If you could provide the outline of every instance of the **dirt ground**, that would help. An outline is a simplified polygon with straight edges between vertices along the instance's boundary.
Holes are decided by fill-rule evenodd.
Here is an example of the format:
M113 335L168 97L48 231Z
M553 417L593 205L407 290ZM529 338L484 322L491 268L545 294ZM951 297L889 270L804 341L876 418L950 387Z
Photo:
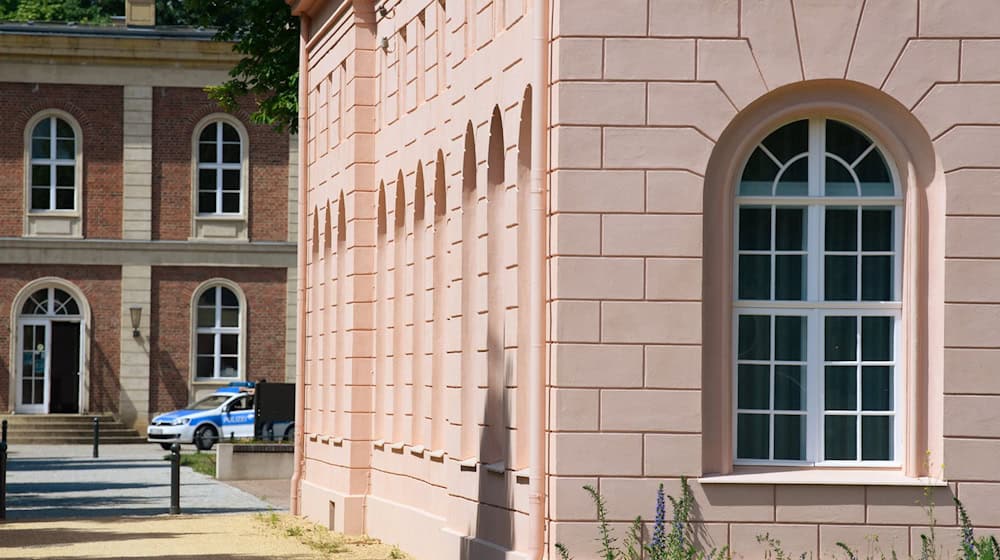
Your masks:
M345 538L286 514L259 514L101 518L81 520L0 522L0 558L45 559L59 558L98 559L143 558L166 560L193 560L197 558L211 558L227 560L277 558L299 560L333 559L340 560L382 560L408 558L397 549L367 538Z

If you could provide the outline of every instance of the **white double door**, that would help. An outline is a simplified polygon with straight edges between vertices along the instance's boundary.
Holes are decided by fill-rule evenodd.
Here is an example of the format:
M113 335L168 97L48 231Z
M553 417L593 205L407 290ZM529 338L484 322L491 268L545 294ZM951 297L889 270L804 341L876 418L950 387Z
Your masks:
M49 319L24 319L19 320L18 339L18 368L15 411L23 413L49 413L53 406L52 400L54 392L57 400L55 411L79 411L79 387L79 352L80 346L75 339L82 330L82 323L78 321L53 321ZM54 351L59 352L70 352L76 356L55 355L55 361L64 369L74 370L60 373L59 379L53 380ZM53 348L53 326L65 333L65 327L70 327L68 344L66 335L57 336L59 345L69 346L65 348ZM54 380L58 386L53 390Z

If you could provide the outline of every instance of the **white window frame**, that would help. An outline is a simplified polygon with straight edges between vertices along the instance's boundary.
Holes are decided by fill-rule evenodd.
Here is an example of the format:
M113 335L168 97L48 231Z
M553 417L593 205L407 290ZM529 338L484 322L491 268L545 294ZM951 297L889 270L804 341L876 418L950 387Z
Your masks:
M194 127L191 138L191 223L192 231L191 240L217 239L222 240L248 240L248 215L250 192L250 146L248 130L241 120L231 115L224 113L213 113L201 119ZM235 129L240 139L240 164L221 162L222 141L220 135L216 147L217 162L213 163L202 163L200 157L200 136L210 126L220 127L221 123L228 124ZM222 170L236 170L240 171L239 212L222 212ZM216 212L208 213L199 211L199 171L203 169L217 169L215 193L216 197Z
M24 235L44 237L82 237L82 207L84 183L83 133L78 121L67 112L57 109L46 109L35 114L26 124L23 136L23 187ZM74 158L33 158L32 147L32 135L36 126L47 119L54 126L54 119L64 120L72 128L74 135ZM55 209L55 167L70 164L74 165L73 209ZM32 165L47 165L50 169L50 209L32 209ZM50 145L50 156L54 156L55 142ZM54 137L54 131L50 130L50 142Z
M238 285L226 279L213 279L202 284L194 293L192 304L190 367L191 377L194 383L224 383L246 379L246 341L247 307L245 295ZM237 327L221 327L221 292L217 292L214 316L214 324L211 328L198 326L199 299L209 290L218 290L221 288L228 289L236 296L239 306ZM233 377L224 377L220 375L221 347L221 338L222 334L234 334L238 335L237 375ZM213 361L213 376L199 376L197 361L199 356L197 344L199 334L211 334L214 338Z
M733 353L731 363L732 400L731 405L732 453L734 465L758 466L821 467L901 467L905 458L904 437L906 428L905 375L903 328L902 276L904 208L899 176L885 149L861 126L840 118L833 119L855 128L872 141L873 149L879 150L887 166L895 193L892 197L834 196L824 196L821 191L825 182L825 124L827 116L808 117L808 180L809 196L739 196L738 176L733 207L733 309L731 321ZM826 316L888 316L893 318L893 412L878 411L870 415L893 416L892 461L825 460L823 423L826 415L851 415L859 418L856 428L860 434L862 416L869 415L861 411L862 393L856 395L856 411L824 411L824 338L820 335ZM739 318L744 315L766 315L771 317L770 364L774 364L774 316L806 316L806 446L803 460L740 459L738 453L739 384L738 371ZM864 301L823 301L825 207L893 207L893 300L886 302ZM806 299L799 301L773 300L775 259L771 259L772 300L739 300L739 218L740 208L747 206L806 208ZM785 125L806 118L796 118L773 127L750 149L751 153L771 133ZM768 415L774 415L774 385L772 372ZM769 430L769 456L774 454L774 432L772 421ZM856 365L861 365L860 324L859 320ZM857 265L859 297L862 290L860 257ZM775 160L779 168L774 181L780 179L784 166ZM775 222L772 218L771 240L774 247ZM763 415L764 409L745 411ZM796 156L789 159L787 166L796 160ZM780 253L772 249L768 253L772 255ZM859 245L861 223L859 219ZM862 452L859 444L857 456Z

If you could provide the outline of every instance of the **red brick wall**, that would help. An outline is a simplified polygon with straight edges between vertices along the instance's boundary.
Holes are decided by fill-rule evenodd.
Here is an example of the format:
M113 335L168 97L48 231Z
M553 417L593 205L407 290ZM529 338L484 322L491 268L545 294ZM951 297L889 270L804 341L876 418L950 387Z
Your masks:
M92 411L118 412L120 389L118 372L120 363L120 266L80 266L4 265L0 270L0 349L0 410L10 410L13 393L8 385L11 371L10 355L11 341L10 308L17 293L29 282L38 278L52 276L66 280L79 288L87 299L92 313L90 357L90 407Z
M195 88L153 88L153 193L152 210L154 239L183 240L191 236L192 158L191 139L198 121L210 114L221 112L217 104L209 99L202 90ZM270 127L250 124L249 115L254 105L248 99L234 116L243 122L249 132L250 153L249 158L249 236L252 241L286 241L287 234L288 135L275 132Z
M239 285L247 298L246 357L245 370L251 380L284 381L285 345L286 269L260 269L193 267L153 267L152 272L151 333L150 412L160 412L175 409L187 404L189 397L189 382L192 374L189 363L192 340L191 327L191 300L196 289L204 282L213 278L225 278Z
M86 238L121 238L122 223L123 89L118 86L0 83L0 114L4 115L4 124L0 129L0 236L22 236L25 208L24 197L24 136L26 123L38 112L48 109L60 109L72 115L82 128L83 142L82 149L84 165L83 231Z

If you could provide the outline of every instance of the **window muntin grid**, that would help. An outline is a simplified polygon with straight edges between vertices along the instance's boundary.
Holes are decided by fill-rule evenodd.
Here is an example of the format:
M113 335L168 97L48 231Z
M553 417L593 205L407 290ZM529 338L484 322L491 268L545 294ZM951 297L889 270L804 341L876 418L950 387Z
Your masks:
M195 374L197 378L218 378L229 379L241 377L240 360L241 314L239 298L233 291L223 286L214 286L206 289L199 297L196 308L195 361Z
M29 199L31 211L76 210L76 201L77 175L76 171L77 141L73 127L65 120L55 116L49 116L38 122L33 128L30 141Z
M901 200L882 153L871 139L848 124L815 117L788 123L771 133L750 153L737 190L735 241L734 388L733 447L737 463L842 464L897 464L901 443L901 369L899 361ZM851 356L826 352L826 342L852 323L854 327ZM854 401L838 402L837 395L854 395ZM875 360L872 348L882 348Z
M197 194L198 215L239 215L242 211L242 175L243 145L239 132L233 125L222 121L208 123L198 137Z

